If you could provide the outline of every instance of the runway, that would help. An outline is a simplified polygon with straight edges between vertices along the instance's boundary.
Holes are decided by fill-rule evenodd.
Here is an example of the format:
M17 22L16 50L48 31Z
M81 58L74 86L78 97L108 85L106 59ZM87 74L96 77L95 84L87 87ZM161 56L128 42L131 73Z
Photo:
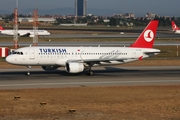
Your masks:
M107 46L112 47L110 46L115 47L122 47L131 45L134 42L128 41L112 42L56 42L52 41L48 42L49 41L45 42L39 42L38 46L85 46L83 47L88 46L88 47L91 46L97 46L95 47L99 46L101 47L105 46L103 47ZM180 42L171 41L167 42L163 42L165 41L161 42L156 42L155 41L154 46L161 46L165 45L176 46L178 45L179 47L180 43ZM13 42L0 42L0 46L3 47L9 46L13 46ZM19 42L19 45L22 46L27 46L32 45L32 42Z
M100 46L98 45L103 46L128 46L134 42L139 35L140 34L136 34L114 35L94 35L76 34L57 34L53 34L49 36L40 36L40 38L42 38L47 41L44 42L42 41L37 44L40 46ZM110 38L108 39L115 38L120 38L118 42L113 41L109 42L108 41L104 42L105 41L99 42L64 42L60 42L56 40L56 41L51 40L51 38L60 38L58 39L65 38ZM176 38L176 39L180 37L180 34L170 34L158 33L157 36L158 34L157 38L167 38L167 41L155 41L154 45L157 46L166 45L170 45L175 46L180 45L180 42L175 41L171 41L172 38ZM7 41L5 42L0 42L0 46L3 47L8 46L12 46L13 44L13 42L11 41ZM28 46L32 44L32 41L25 42L20 40L18 44L21 46ZM130 41L123 40L123 38L134 38L134 40ZM0 36L6 36L1 34L0 34ZM11 36L7 36L5 37L9 37Z
M117 34L98 34L94 33L96 34L52 34L48 36L40 36L40 38L136 38L141 34L139 33L131 33L119 34L121 33ZM173 38L180 37L180 34L173 34L161 33L157 33L156 37L159 38Z
M87 76L85 73L73 74L66 73L63 68L53 71L43 71L42 69L36 68L32 68L31 71L31 75L27 77L26 73L27 69L0 69L0 89L19 89L40 88L53 88L74 87L78 87L99 86L132 86L153 85L171 85L176 84L174 85L180 84L180 66L170 66L140 67L119 67L115 66L117 67L97 67L93 68L93 70L95 74L94 76Z
M53 34L46 36L39 36L39 38L136 38L142 33L129 33L119 34L121 33L113 34L101 34L96 33L92 34ZM157 33L156 36L158 38L179 38L180 36L180 34L168 33ZM0 37L13 37L11 36L0 34Z

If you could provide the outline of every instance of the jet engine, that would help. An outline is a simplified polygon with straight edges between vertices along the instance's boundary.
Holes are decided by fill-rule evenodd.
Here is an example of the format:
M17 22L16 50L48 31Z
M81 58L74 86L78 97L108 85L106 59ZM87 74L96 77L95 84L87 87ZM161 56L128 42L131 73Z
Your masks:
M83 63L69 62L70 63L66 63L65 70L66 68L66 72L71 73L78 73L83 71L84 70L84 66Z
M42 66L42 69L46 71L51 70L55 70L60 66Z

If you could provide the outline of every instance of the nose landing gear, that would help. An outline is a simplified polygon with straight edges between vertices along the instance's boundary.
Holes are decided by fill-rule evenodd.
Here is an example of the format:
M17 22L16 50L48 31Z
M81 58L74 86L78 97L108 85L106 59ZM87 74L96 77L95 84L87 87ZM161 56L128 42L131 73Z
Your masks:
M30 73L31 66L27 66L28 69L27 74L29 77Z

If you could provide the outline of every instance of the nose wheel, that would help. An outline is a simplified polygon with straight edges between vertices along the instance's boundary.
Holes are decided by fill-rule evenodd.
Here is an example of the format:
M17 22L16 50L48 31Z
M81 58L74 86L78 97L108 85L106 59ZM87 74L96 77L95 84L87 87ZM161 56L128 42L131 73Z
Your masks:
M30 74L29 70L27 73L28 77Z

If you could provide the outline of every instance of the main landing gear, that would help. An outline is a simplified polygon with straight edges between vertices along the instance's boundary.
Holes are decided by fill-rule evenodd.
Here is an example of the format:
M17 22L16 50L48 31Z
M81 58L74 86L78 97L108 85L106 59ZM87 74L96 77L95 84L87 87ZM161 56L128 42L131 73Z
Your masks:
M94 74L94 72L93 71L89 71L86 73L90 76L93 76Z
M31 66L27 66L28 69L27 74L29 77L30 73Z
M94 73L91 69L91 68L93 65L92 64L88 66L88 68L87 75L92 76L94 75Z

